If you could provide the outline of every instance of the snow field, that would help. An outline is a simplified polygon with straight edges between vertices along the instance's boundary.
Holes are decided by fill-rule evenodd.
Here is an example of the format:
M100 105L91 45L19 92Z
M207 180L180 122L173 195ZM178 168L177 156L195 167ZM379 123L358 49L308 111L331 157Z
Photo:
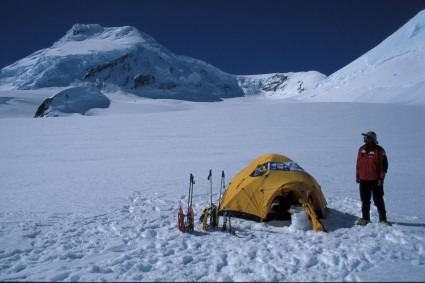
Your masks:
M422 147L424 143L423 108L411 106L345 103L286 103L261 99L233 99L218 103L200 103L141 100L118 101L112 98L111 108L92 111L93 117L75 116L59 118L12 118L2 112L0 150L1 201L0 220L0 281L327 281L423 281L425 258L424 248L425 228L423 201L424 193L422 170L424 163ZM217 204L221 170L225 171L227 185L241 169L258 156L272 152L284 154L296 161L319 181L328 203L328 216L323 222L329 233L298 230L287 222L259 223L232 218L237 237L217 230L204 232L197 220L210 201L209 169L213 174L213 201ZM360 216L360 204L357 185L354 180L355 158L362 139L361 132L375 130L389 157L390 165L384 189L389 221L395 223L390 227L382 227L377 222L377 212L372 203L372 223L365 227L356 227L353 222ZM195 212L196 233L184 234L177 229L177 212L181 205L186 213L190 172L195 178L193 203ZM125 104L132 106L131 115L121 111Z

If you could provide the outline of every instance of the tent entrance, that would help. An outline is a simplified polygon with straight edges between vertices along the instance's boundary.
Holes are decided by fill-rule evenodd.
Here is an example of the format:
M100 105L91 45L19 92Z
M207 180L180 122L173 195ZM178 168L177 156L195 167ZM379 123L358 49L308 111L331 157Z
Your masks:
M310 202L307 202L301 198L299 193L295 191L289 191L282 194L283 195L276 196L271 205L269 211L265 220L265 222L274 220L281 221L285 221L289 220L292 221L290 210L291 206L300 206L304 209L312 223L313 229L315 231L326 231L326 229L318 218L316 213L313 207Z
M298 202L299 194L292 191L288 191L280 195L275 197L271 204L269 211L265 220L265 222L276 220L281 221L291 220L291 214L289 210L291 206L295 205L299 206L301 204Z

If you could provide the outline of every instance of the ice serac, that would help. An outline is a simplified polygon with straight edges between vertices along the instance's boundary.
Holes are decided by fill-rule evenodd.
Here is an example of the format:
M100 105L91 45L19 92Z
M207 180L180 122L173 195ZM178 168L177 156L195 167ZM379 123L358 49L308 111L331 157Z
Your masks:
M90 85L105 90L122 89L143 97L178 99L196 101L219 101L223 98L227 98L243 96L244 92L239 86L236 76L226 73L211 65L199 60L184 56L176 55L158 43L150 36L130 26L105 28L97 24L75 24L63 37L49 48L38 51L2 69L0 75L0 83L9 85L17 89L35 89L49 87L65 87L79 85Z
M46 99L39 107L36 112L34 118L45 117L57 117L76 113L84 115L90 110L94 108L108 108L110 104L110 100L96 88L88 87L74 87L62 91L55 95Z

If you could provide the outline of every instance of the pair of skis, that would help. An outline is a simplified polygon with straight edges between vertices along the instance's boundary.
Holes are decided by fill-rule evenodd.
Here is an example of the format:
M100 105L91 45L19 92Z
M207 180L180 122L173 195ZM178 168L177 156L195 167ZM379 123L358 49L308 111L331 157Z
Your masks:
M231 223L231 217L228 213L226 209L224 209L223 218L224 218L223 225L221 231L226 231L227 229L229 233L233 235L236 235L235 230L232 228Z
M194 232L194 214L192 206L193 192L193 186L195 183L194 178L192 174L190 174L189 194L187 214L185 215L181 206L180 206L178 214L178 220L179 230L184 233L187 232Z

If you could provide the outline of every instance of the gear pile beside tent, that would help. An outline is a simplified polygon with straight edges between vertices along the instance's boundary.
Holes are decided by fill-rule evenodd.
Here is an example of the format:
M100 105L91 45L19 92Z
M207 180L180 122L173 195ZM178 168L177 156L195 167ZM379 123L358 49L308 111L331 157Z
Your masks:
M293 220L294 212L302 207L310 220L314 231L327 231L319 219L326 217L327 203L320 186L315 179L294 161L285 156L277 154L265 154L252 161L249 165L237 174L229 184L223 195L221 193L225 186L225 176L223 170L220 191L220 195L218 207L212 202L212 194L211 169L209 173L208 178L211 188L211 206L205 209L199 220L202 224L203 231L219 226L219 215L224 216L222 231L228 231L234 235L234 230L231 226L231 217L241 218L261 222L265 222L273 220ZM192 207L193 186L194 182L192 173L190 177L189 197L187 214L185 215L182 208L179 209L178 218L179 229L183 232L194 232L194 215Z

